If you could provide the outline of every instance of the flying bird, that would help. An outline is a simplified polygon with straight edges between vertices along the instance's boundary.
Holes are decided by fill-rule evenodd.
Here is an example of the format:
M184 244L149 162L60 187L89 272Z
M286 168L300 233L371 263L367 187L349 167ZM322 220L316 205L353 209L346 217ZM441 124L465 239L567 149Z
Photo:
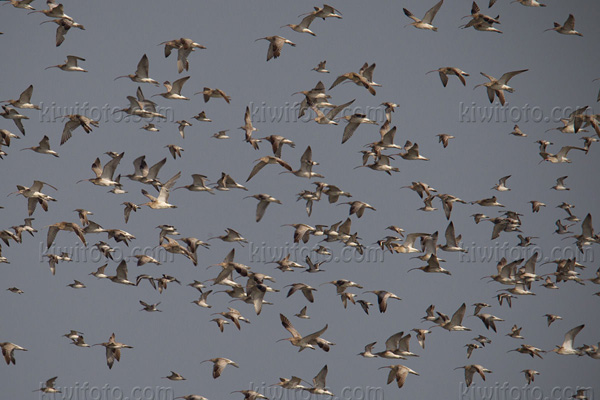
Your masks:
M92 126L97 127L99 126L99 121L96 121L82 115L77 114L73 114L63 117L69 119L65 125L62 133L60 145L62 145L72 137L72 132L77 128L81 126L88 135L92 130Z
M138 206L143 206L145 205L153 209L177 208L178 207L168 203L170 192L175 183L181 176L181 170L171 178L165 183L161 185L158 197L155 197L151 195L146 191L142 189L142 194L146 196L150 201L146 203L141 204Z
M141 83L149 83L159 87L159 82L149 77L149 62L148 58L146 54L144 54L138 63L137 68L135 74L124 75L118 77L114 79L116 80L122 78L129 78L131 81Z
M254 198L259 201L256 211L256 222L259 222L262 218L269 204L274 203L278 204L282 204L281 201L268 194L255 194L257 195L248 196L244 198Z
M470 76L469 74L456 67L441 67L441 68L427 72L427 74L434 72L438 72L441 80L444 87L446 87L448 82L448 75L452 75L456 76L461 82L465 87L466 81L464 77L466 76Z
M320 337L327 329L328 325L318 331L303 337L299 333L290 322L289 319L282 314L279 315L283 326L293 337L280 340L288 340L293 346L299 347L299 352L307 348L314 350L316 345L328 353L331 343L328 341Z
M326 364L320 371L313 379L312 382L313 386L309 388L300 388L303 390L308 392L312 394L321 395L327 395L332 397L335 395L326 388L326 378L328 371L328 367Z
M565 334L563 343L561 345L557 345L555 349L551 351L562 355L581 355L582 351L579 349L573 347L573 343L576 337L579 333L579 332L586 326L582 324L570 330Z
M279 36L268 36L261 38L257 39L254 41L262 40L266 40L270 42L267 54L267 62L273 58L277 58L281 55L281 51L283 48L284 44L288 44L295 48L296 44L283 37Z
M437 32L438 28L432 25L434 19L437 13L441 7L444 0L441 0L425 13L425 14L422 20L414 16L410 11L403 7L403 11L405 15L414 21L413 23L409 24L419 29L431 30Z
M512 94L514 91L513 87L508 86L508 82L515 76L524 72L528 71L528 69L524 70L520 70L508 72L502 75L500 79L496 79L493 77L482 72L481 71L481 75L485 76L490 81L485 83L476 85L474 88L481 86L485 86L487 91L488 97L491 103L493 103L495 97L497 96L502 106L505 104L504 90Z
M30 147L22 149L20 150L31 150L37 153L51 155L55 157L59 157L58 153L50 148L49 140L49 136L44 136L40 141L38 146Z
M307 33L313 36L317 35L309 29L310 26L313 21L316 17L316 14L312 13L311 13L309 14L303 18L299 24L288 24L281 27L281 28L286 27L288 27L297 32L302 33Z
M211 98L221 98L225 100L229 105L232 97L228 96L227 96L225 92L219 89L213 89L206 87L205 86L203 90L204 91L195 93L195 95L199 94L203 94L203 98L206 104L210 99Z
M387 368L391 369L388 375L387 384L393 383L394 379L397 383L398 388L402 388L406 381L408 374L418 375L420 374L411 369L405 366L400 364L385 366L378 368L380 369Z
M52 19L54 20L45 21L39 24L43 24L49 22L55 22L58 26L56 32L55 39L56 47L58 47L64 42L66 34L68 33L71 28L77 28L81 30L85 30L85 27L81 24L77 23L71 19L66 18L62 17L63 18Z
M106 350L106 355L107 365L111 370L115 360L120 361L121 354L121 350L127 348L133 348L132 346L128 345L118 342L116 342L115 333L112 333L111 337L110 337L108 342L101 343L92 345L93 346L103 346Z
M17 350L24 351L28 351L28 350L16 344L9 342L1 342L0 345L1 350L2 348L2 353L6 362L7 365L14 364L12 365L16 364L16 361L14 355L14 351Z
M160 43L159 46L164 44L164 51L165 57L169 57L173 49L178 49L177 58L177 63L178 73L182 73L184 69L185 71L189 70L189 65L188 56L197 48L202 49L206 49L206 47L188 38L180 38Z
M487 380L486 379L485 373L491 373L492 371L480 365L474 364L470 365L466 365L461 367L454 368L456 369L464 369L465 378L465 382L468 388L473 383L473 377L475 373L479 374L483 381Z
M583 36L582 34L574 29L575 21L573 14L569 14L568 18L562 25L554 21L554 27L544 30L547 31L555 31L561 34L568 35L572 35Z
M84 58L72 55L68 55L66 63L47 67L44 69L58 68L64 71L71 72L89 72L78 65L78 61L86 61Z
M190 99L180 94L183 86L187 81L191 77L189 76L174 81L172 85L169 81L165 81L163 84L167 91L166 92L153 95L152 97L157 96L161 96L166 99L185 100L190 100Z
M35 109L40 110L40 106L31 103L31 99L33 92L33 85L31 85L21 93L18 100L12 100L14 99L2 101L2 102L7 103L16 108L25 109Z
M201 363L208 362L213 362L213 370L212 375L213 379L219 378L226 367L226 366L231 365L239 369L239 365L235 362L231 360L226 358L218 357L219 358L214 358L202 361Z

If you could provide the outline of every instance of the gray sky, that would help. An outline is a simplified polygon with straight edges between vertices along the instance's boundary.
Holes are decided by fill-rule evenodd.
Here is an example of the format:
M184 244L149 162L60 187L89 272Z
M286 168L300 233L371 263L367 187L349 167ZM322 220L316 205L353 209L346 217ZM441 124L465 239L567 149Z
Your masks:
M511 309L493 299L502 286L479 279L495 272L496 262L505 254L510 261L520 257L516 233L505 233L492 242L490 222L475 224L469 216L479 211L496 217L497 209L457 204L451 217L469 255L439 252L452 276L405 271L425 264L407 255L386 253L375 261L354 259L323 264L323 274L281 273L253 248L278 249L292 246L292 228L280 226L287 223L332 224L348 217L348 207L319 201L309 218L295 194L315 186L269 165L247 184L249 192L194 193L182 190L170 195L174 210L138 210L125 225L121 202L145 203L140 189L148 187L122 178L127 194L112 195L105 188L75 181L93 177L90 166L96 157L107 163L106 151L126 152L116 173L130 174L133 160L144 154L149 165L169 157L158 177L164 181L182 170L177 186L191 184L190 174L202 173L215 183L223 170L243 184L256 159L272 152L264 141L257 152L241 139L245 107L253 109L256 138L278 133L296 142L296 148L284 147L283 158L297 169L302 152L310 145L323 181L337 186L378 209L352 221L352 229L367 247L391 232L384 229L394 223L409 232L440 232L440 242L447 224L439 200L433 202L440 210L428 214L416 210L423 205L415 192L399 188L419 180L468 202L496 195L507 208L521 213L523 235L540 237L534 240L543 260L573 256L573 242L553 233L555 221L567 215L555 205L568 201L582 220L588 212L597 218L597 149L569 154L572 164L539 164L537 139L551 140L550 153L565 145L582 146L581 136L544 131L557 126L563 111L587 105L596 113L597 78L598 4L589 1L547 2L547 8L530 8L500 0L490 10L481 2L483 14L500 15L502 35L459 28L470 9L471 1L446 1L434 21L438 33L405 27L404 6L420 18L434 2L334 2L344 19L315 20L311 26L317 37L278 28L322 3L303 2L167 2L137 1L65 2L65 12L87 29L70 31L61 47L54 46L55 24L38 25L47 17L11 7L0 7L2 99L16 98L30 83L34 85L32 103L41 104L44 111L24 110L26 136L12 143L1 163L3 194L39 179L59 188L43 190L57 199L46 213L38 207L33 216L38 233L1 250L11 263L1 265L0 341L16 342L30 351L16 353L17 365L1 366L0 383L4 398L23 398L49 377L58 376L57 386L119 387L129 398L134 387L172 387L176 397L196 393L213 400L242 397L228 392L278 382L278 378L296 375L310 381L326 363L330 368L326 383L341 400L366 400L368 388L376 388L385 398L481 398L477 387L463 394L464 374L454 367L479 363L493 371L484 383L476 376L474 385L492 390L506 384L525 397L523 369L539 370L535 383L545 398L569 397L568 388L598 387L598 360L546 353L543 360L508 351L524 343L548 350L561 343L566 331L585 322L574 344L597 344L599 323L588 317L599 309L596 285L564 283L552 292L534 282L535 295L516 298ZM247 247L212 240L210 250L198 249L199 267L180 255L160 266L128 264L131 279L142 273L175 275L183 284L215 277L218 269L205 267L220 262L233 247L238 261L275 278L280 293L269 293L265 299L274 303L257 316L250 305L232 302L223 293L209 295L210 310L189 303L198 297L194 288L172 284L160 295L145 282L135 289L87 276L104 262L91 245L103 239L124 254L158 245L158 224L173 224L181 234L205 240L231 226L251 242ZM373 97L362 88L348 83L328 91L336 105L355 99L354 108L375 111L384 100L399 103L391 124L397 125L396 143L416 142L429 161L391 161L401 172L391 176L358 166L363 145L379 139L378 126L362 125L347 143L340 145L344 124L329 127L291 118L261 119L279 107L290 108L302 97L291 93L312 88L321 79L327 88L339 74L358 70L364 62L377 63L373 80L383 85ZM431 326L420 321L430 303L449 316L463 303L491 303L489 312L506 320L498 323L498 334L487 330L476 317L463 320L473 332L447 332L435 327L421 350L413 336L410 349L421 356L400 362L421 374L409 377L404 388L386 384L387 370L376 369L396 361L356 357L366 343L377 341L377 351L392 333ZM191 101L153 99L175 117L168 122L154 122L162 129L157 134L141 130L142 122L125 121L119 116L97 110L126 107L138 84L114 77L133 73L143 53L150 58L150 76L161 82L192 76L182 89ZM121 228L137 237L128 248L101 235L88 235L88 249L82 249L73 233L59 233L54 245L74 250L80 261L59 264L53 277L43 256L47 226L60 221L78 222L75 207L95 212L90 218L106 228ZM299 294L286 298L287 284L302 282L315 286L340 277L358 282L367 290L383 289L396 293L403 301L391 301L384 315L373 308L368 316L356 304L344 309L332 285L319 287L312 305ZM329 352L306 350L300 353L286 342L274 342L287 336L277 314L284 313L302 334L330 325L324 337L336 343ZM105 342L113 331L119 341L132 345L109 371L102 347L77 348L60 336L72 329L83 331L88 344ZM177 75L175 54L165 60L160 42L182 37L191 38L208 48L191 53L189 72ZM471 89L486 80L479 71L498 78L506 71L530 69L512 80L505 107L489 103L484 88ZM100 126L88 135L78 129L66 144L59 146L64 121L50 116L64 114L64 107L100 119ZM1 196L0 229L20 224L27 215L25 198ZM231 324L220 334L209 314L226 310L228 305L237 308L252 322L238 331ZM285 45L280 58L265 63L268 42L253 39L279 34L298 44L295 48ZM470 73L465 87L453 76L445 89L436 74L424 73L443 66L456 66ZM261 223L254 222L256 201L243 196L270 193L284 204L269 206ZM212 357L228 357L239 363L239 369L229 367L217 381L212 379L210 365L199 362ZM63 62L69 54L85 57L86 74L43 68ZM583 38L544 31L556 21L562 24L572 12ZM206 87L223 89L232 99L230 106L218 98L205 104L200 96L191 96ZM60 159L18 149L36 145L46 134ZM598 251L591 246L585 254L583 278L592 278L598 266ZM465 345L481 333L494 342L467 359ZM138 300L160 304L161 313L141 313ZM523 327L524 342L505 336L513 323ZM571 191L550 191L557 177L565 175ZM498 193L489 189L505 174L511 191ZM164 145L184 146L183 158L173 161ZM456 136L445 150L436 140L440 132ZM192 121L183 140L173 120ZM528 200L541 200L549 206L532 215ZM174 369L188 379L177 383L162 378ZM350 254L338 243L330 243L335 258ZM204 123L190 118L203 109L214 122ZM227 128L232 139L219 141L209 136ZM558 314L564 318L547 328L545 313ZM326 58L330 75L310 70ZM526 139L509 135L516 122L527 135ZM147 97L164 91L147 84L141 86ZM78 291L65 286L77 278L88 286ZM307 304L309 321L292 317ZM18 133L12 121L1 119L0 127ZM359 297L375 303L375 296L355 289ZM553 272L553 265L538 265L538 274ZM25 291L21 296L3 290L14 285ZM499 114L487 122L478 112ZM312 238L305 248L314 248L320 238ZM110 262L106 271L113 275L117 262ZM499 250L486 260L481 252ZM39 0L32 4L39 10L46 6ZM580 234L580 223L570 229ZM521 253L529 257L534 246Z

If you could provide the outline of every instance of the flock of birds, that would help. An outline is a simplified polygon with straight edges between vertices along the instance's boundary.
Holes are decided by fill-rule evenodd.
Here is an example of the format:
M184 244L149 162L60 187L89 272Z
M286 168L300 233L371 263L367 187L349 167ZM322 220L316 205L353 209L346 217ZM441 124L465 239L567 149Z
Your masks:
M124 224L143 207L158 210L178 208L170 196L179 189L213 195L235 189L250 192L249 181L279 172L307 179L311 186L296 195L310 218L315 203L323 200L331 205L349 206L348 218L332 224L282 221L282 231L300 245L322 239L304 259L294 259L289 255L274 261L279 272L272 273L263 265L247 265L235 260L235 247L214 267L220 267L216 276L187 283L200 297L190 303L206 309L216 306L223 311L206 314L206 322L214 322L219 332L251 323L244 314L261 314L264 305L277 305L280 290L304 303L297 314L299 330L283 312L279 316L281 325L292 336L284 339L300 351L320 349L328 353L336 343L325 338L329 324L312 333L300 323L310 318L307 307L317 303L314 294L318 289L304 282L297 272L320 273L327 261L317 261L320 255L329 256L337 244L363 255L369 245L352 229L352 222L377 209L335 185L327 183L309 145L303 150L298 168L293 156L283 156L296 146L293 140L277 134L257 138L250 108L246 107L241 128L249 151L260 151L260 155L242 184L242 171L223 172L214 184L201 173L191 173L191 184L179 186L182 170L170 177L159 176L167 157L150 166L143 155L132 159L133 173L127 174L123 170L124 152L107 152L105 164L98 156L91 166L93 177L80 181L111 189L111 193L122 197ZM43 228L35 225L35 216L59 206L53 192L60 193L61 182L44 183L34 177L11 193L26 199L23 209L3 211L24 215L24 224L0 227L0 263L11 263L11 253L27 246L23 232L38 237L46 230L45 257L54 276L60 263L73 261L69 252L54 254L52 245L57 238L96 247L107 263L88 273L96 279L138 288L144 281L160 293L180 282L155 254L134 254L120 261L113 256L119 243L129 246L137 237L121 228L106 228L91 219L93 211L82 208L75 210L78 220L59 221ZM422 212L435 212L441 204L445 217L444 243L438 242L438 232L408 232L394 224L375 242L385 254L411 254L425 264L411 269L452 276L452 268L444 268L443 252L467 252L455 230L451 212L458 204L474 209L474 223L491 223L491 239L519 237L518 247L529 247L537 237L525 236L521 213L508 209L496 195L466 202L453 194L444 193L421 181L403 187L414 191L423 202ZM409 368L411 358L420 356L410 350L413 336L425 354L425 340L442 340L433 328L438 327L450 332L471 331L476 323L467 324L466 314L479 318L487 330L501 329L518 344L511 350L535 358L550 353L600 359L600 347L579 342L576 337L586 325L569 326L553 350L536 348L534 338L521 336L522 326L514 325L509 331L497 323L506 321L484 310L493 306L482 301L474 304L472 314L464 303L450 316L429 305L422 320L429 324L391 334L380 349L375 341L366 345L360 357L389 359L387 382L403 388L409 375L426 375ZM394 110L402 106L389 100L381 103L386 115L382 124L361 113L345 113L356 100L333 104L331 92L336 86L350 82L376 96L379 84L374 81L375 64L365 63L359 70L340 74L328 88L320 80L313 88L295 93L303 96L298 117L309 113L318 125L346 124L340 133L342 145L366 124L381 125L373 142L367 143L355 166L400 177L396 160L428 162L416 143L395 144ZM600 269L591 275L576 257L552 260L556 267L553 272L539 273L539 253L525 259L501 259L488 279L500 288L496 297L500 307L522 296L535 295L537 290L558 289L566 285L600 284ZM578 108L555 129L575 137L585 131L584 146L571 145L549 152L550 141L538 139L540 162L569 163L568 153L577 150L580 156L593 157L592 144L600 140L600 118L587 107ZM231 227L223 227L225 234L210 238L183 237L173 225L161 224L157 247L196 266L204 266L212 239L242 246L252 240ZM15 99L4 101L2 117L13 122L18 131L5 124L0 131L0 158L34 156L12 151L17 140L24 138L31 110L40 110L31 84ZM142 128L151 133L160 131L154 122L167 120L156 103L145 96L141 87L158 87L160 82L150 77L150 58L143 53L134 74L118 76L139 84L135 96L127 96L129 106L118 111L147 120ZM341 276L331 282L344 307L357 304L366 313L385 313L399 296L388 290L366 287ZM81 131L90 134L101 123L78 113L59 118L63 127L60 142L43 135L38 145L20 149L58 158L57 149L84 142ZM600 235L595 233L591 213L579 218L573 212L574 205L564 202L558 206L567 214L556 222L556 234L563 235L582 252L600 242ZM33 0L5 0L7 5L42 14L57 25L56 46L62 46L71 28L86 29L65 12L65 6L48 0L47 9L35 10ZM295 374L274 384L288 390L302 390L315 395L336 396L336 391L325 384L329 366L324 365L309 383ZM516 91L508 82L526 76L527 68L504 73L499 79L482 72L488 81L475 85L485 87L489 103L506 104L505 94ZM109 369L135 346L118 342L114 332L106 342L89 345L78 330L70 330L64 336L76 347L104 346L107 365ZM176 52L178 74L190 70L190 56L207 47L186 37L163 42L165 58ZM327 4L306 13L298 24L284 25L297 33L316 36L311 27L318 20L343 19L342 13ZM15 338L6 338L0 330L0 344L6 365L35 362L35 354L16 354L32 346ZM483 14L474 1L465 28L498 33L499 18ZM433 20L445 4L441 0L419 18L405 8L404 13L414 28L438 31ZM153 94L167 100L191 100L184 92L189 75L171 82L164 81L165 92ZM294 48L297 44L276 34L258 39L268 41L267 62L282 56L286 44ZM267 192L245 196L258 201L254 219L259 224L271 204L282 205L282 201ZM442 67L425 73L438 72L444 88L449 84L449 76L455 76L465 86L470 75L458 67ZM467 387L479 376L483 382L491 371L482 364L462 364ZM46 67L69 72L87 72L84 58L69 54L64 64ZM229 105L233 99L221 89L205 87L200 93L205 103L219 101ZM229 358L217 357L202 361L213 363L212 378L219 378L228 366L245 368ZM162 267L162 276L142 273L131 279L127 266L133 261L139 268L150 263ZM465 345L467 361L492 341L481 334ZM571 14L564 23L548 28L561 34L581 36ZM225 293L232 299L248 304L240 311L232 307L222 307L216 293ZM503 177L491 188L499 194L510 190L510 175ZM37 390L46 393L60 393L54 376ZM160 304L138 300L144 312L161 312ZM173 160L181 159L184 148L174 144L166 146ZM528 385L543 372L527 368L521 371ZM552 190L568 192L567 176L560 176ZM248 400L268 397L254 390L238 390ZM174 123L182 139L191 123L183 119ZM457 138L449 134L438 134L439 141L445 149ZM526 7L546 7L535 0L514 0ZM312 69L319 74L330 74L325 60ZM138 186L148 201L142 204L131 194ZM223 129L212 137L223 141L235 136ZM532 213L543 212L544 202L531 200ZM192 117L199 122L212 122L204 110ZM187 379L173 370L166 378L174 382ZM87 284L75 279L68 287L85 290ZM489 216L478 211L502 208L501 215ZM276 284L275 274L291 279L287 285ZM199 393L179 397L188 400L206 400ZM9 287L10 292L25 296L30 294L18 287ZM548 326L563 317L546 314ZM572 398L586 399L586 390L579 390ZM527 137L516 124L512 135ZM105 241L96 239L106 234Z

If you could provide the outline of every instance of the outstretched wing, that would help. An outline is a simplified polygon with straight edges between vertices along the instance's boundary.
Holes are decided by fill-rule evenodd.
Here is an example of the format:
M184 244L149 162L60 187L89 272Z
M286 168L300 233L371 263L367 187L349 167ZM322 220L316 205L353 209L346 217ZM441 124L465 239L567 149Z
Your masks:
M283 326L294 338L300 338L301 336L299 333L293 326L287 317L282 314L280 314L280 319Z
M157 199L160 202L167 202L169 196L170 190L174 185L176 181L180 178L181 174L181 171L180 171L170 179L164 184L161 187L159 195Z
M454 326L458 326L462 324L462 320L463 320L466 309L466 305L464 302L459 308L453 315L451 319L451 324Z
M427 11L422 21L424 23L431 24L437 13L441 7L443 3L444 0L440 0L437 4Z
M141 78L148 78L149 68L149 62L148 58L146 54L144 54L140 60L137 66L136 73L137 76Z
M60 145L64 144L64 143L70 139L72 135L72 131L77 128L80 124L79 121L68 121L65 125L62 133Z
M521 73L528 71L528 69L523 69L525 70L521 70L508 72L502 75L500 79L499 78L498 83L503 84L507 84L510 79L515 76Z

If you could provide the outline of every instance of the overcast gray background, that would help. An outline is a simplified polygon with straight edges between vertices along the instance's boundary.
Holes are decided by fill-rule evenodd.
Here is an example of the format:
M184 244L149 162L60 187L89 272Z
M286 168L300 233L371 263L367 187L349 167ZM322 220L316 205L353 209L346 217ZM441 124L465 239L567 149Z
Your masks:
M516 299L511 310L492 299L502 287L479 279L494 272L497 259L460 262L457 254L441 253L452 276L405 271L425 264L406 255L386 253L383 263L353 261L323 264L324 274L282 273L251 256L249 248L213 240L210 250L198 249L199 267L180 256L162 266L129 264L130 276L172 274L184 283L216 277L217 270L205 267L221 261L231 248L236 248L236 260L278 280L271 285L283 291L265 297L275 303L256 317L250 305L231 303L224 293L209 296L210 310L189 303L198 297L195 289L173 284L161 296L145 282L135 289L87 276L105 261L89 259L89 248L106 235L88 235L88 261L59 264L53 277L42 254L48 225L61 221L78 222L74 208L93 210L92 219L104 227L124 229L137 237L130 248L108 241L128 255L131 248L158 245L158 224L174 224L182 235L206 239L233 227L256 246L280 247L292 243L292 229L284 223L331 224L346 218L349 208L316 202L310 219L295 194L314 185L269 165L247 184L249 192L194 193L180 190L170 196L176 210L139 210L124 224L121 202L145 203L138 183L123 179L127 194L116 196L101 187L75 181L92 177L90 165L106 151L126 152L117 173L132 173L132 160L143 154L150 166L166 156L170 157L158 177L165 180L182 170L177 186L191 184L191 173L205 174L214 183L225 170L242 184L256 159L272 152L264 142L257 152L241 139L245 106L278 107L301 99L291 93L310 89L321 79L328 88L338 74L357 70L364 62L377 63L373 80L382 84L374 98L362 88L347 83L329 91L336 105L356 98L355 106L376 108L383 100L400 103L391 122L398 127L395 142L416 141L429 162L394 160L401 172L392 176L366 169L352 170L361 163L359 150L379 137L377 126L361 126L346 144L340 145L343 128L283 120L272 122L255 120L257 138L278 133L295 141L296 149L284 147L283 158L295 167L308 144L325 182L336 185L378 209L351 223L366 246L390 233L384 228L393 223L410 232L443 232L448 224L441 210L429 214L415 210L423 205L415 192L399 188L417 179L469 202L494 195L490 189L501 176L512 175L507 184L513 191L497 194L501 203L522 214L524 234L534 236L544 258L556 247L573 249L572 242L552 233L556 219L567 215L555 206L564 200L575 205L574 213L583 219L588 212L597 217L598 146L593 144L589 154L571 152L572 164L539 164L537 139L552 140L551 153L566 144L583 145L578 136L544 131L560 124L556 121L464 122L460 105L490 108L484 88L471 89L486 80L479 71L498 77L507 71L530 69L510 82L517 92L507 95L507 108L539 107L548 118L553 108L595 107L599 73L596 54L600 30L597 2L548 0L546 8L530 8L500 0L490 11L482 2L482 13L501 16L503 35L458 29L472 2L447 0L434 20L438 33L402 27L411 21L402 14L404 6L420 18L434 2L343 1L330 3L343 13L343 20L315 20L311 27L317 38L280 28L321 3L261 1L137 1L65 2L65 12L87 28L70 31L61 47L54 46L55 24L38 25L47 18L8 6L0 8L2 99L15 98L31 83L34 87L32 103L69 108L87 102L96 107L126 107L138 84L114 77L133 73L143 53L150 58L150 76L161 81L178 79L175 54L166 60L158 43L186 36L208 47L190 54L190 78L182 90L192 101L156 100L161 107L173 107L175 118L193 122L182 140L173 121L156 123L162 130L154 134L139 129L144 123L124 122L104 114L100 127L87 135L79 128L65 145L58 147L63 124L33 110L25 110L27 137L14 141L2 163L2 194L38 179L59 187L58 193L47 187L44 191L58 199L46 214L38 207L34 215L37 236L1 249L12 264L1 264L0 341L12 341L30 350L16 353L17 366L1 365L0 384L3 398L27 398L44 380L58 375L57 386L89 385L119 387L128 396L133 387L170 386L176 396L197 393L213 400L241 397L229 392L295 375L310 380L326 363L329 367L327 384L339 398L344 387L383 387L384 398L458 398L464 381L463 371L454 367L475 363L493 370L485 384L475 377L476 384L524 386L523 368L541 371L535 382L549 399L553 388L598 387L598 359L548 354L541 360L508 351L523 342L505 336L513 323L523 327L524 342L548 350L562 342L565 331L585 322L575 345L598 343L598 287L568 283L553 292L534 284L536 295ZM421 355L401 362L422 375L409 377L404 388L386 384L387 370L376 370L395 361L356 357L366 343L378 340L377 351L392 333L431 326L419 321L428 305L450 315L463 303L492 303L489 312L503 318L496 335L475 318L464 319L473 332L447 332L435 327L423 351L412 337L411 350ZM344 309L332 286L318 287L315 304L308 304L309 321L293 317L307 302L299 293L286 300L283 285L301 281L315 286L340 277L361 283L366 290L385 289L398 294L403 301L391 301L386 314L365 315L358 305ZM474 224L469 215L480 211L495 217L498 210L458 204L451 217L468 248L518 244L515 233L503 233L497 241L490 241L491 223ZM286 314L302 334L330 325L324 337L336 343L329 353L297 349L276 339L287 337L277 314ZM83 331L88 344L105 342L113 331L119 341L132 345L110 371L106 366L103 347L75 348L62 335L70 329ZM1 229L20 224L27 215L25 198L3 195L0 202ZM225 311L230 304L253 322L238 331L231 324L220 334L209 313ZM255 38L279 34L297 43L295 49L286 45L280 59L264 62L268 43ZM443 66L456 66L470 73L464 88L454 76L444 89L437 75L424 73ZM260 224L253 221L257 202L242 196L268 192L284 203L270 206ZM240 369L228 367L218 380L211 379L211 366L199 362L218 355L238 361ZM85 58L86 74L43 68L64 62L68 53ZM581 38L542 31L564 21L573 12ZM233 98L230 106L216 98L205 104L195 93L205 86L222 89ZM18 149L36 145L47 134L60 159ZM494 341L467 360L465 344L480 333ZM583 276L592 277L598 266L598 252L591 249ZM71 233L59 233L55 245L82 248ZM141 313L138 300L161 303L162 313ZM556 177L568 175L569 192L550 191ZM183 157L174 161L163 146L172 143L185 147ZM438 132L457 136L445 150L437 141ZM218 141L209 137L221 129L230 129L231 140ZM173 369L189 380L175 383L163 379ZM529 199L549 204L538 214L531 214ZM544 313L560 314L564 319L547 328ZM190 118L203 109L214 122L204 124ZM516 122L529 137L519 138L508 135ZM324 58L331 75L310 71ZM88 289L76 290L66 287L74 278L84 282ZM147 84L141 86L147 96L164 91ZM18 133L12 121L0 119L0 127ZM3 290L13 285L26 292L19 296ZM337 257L343 246L334 242L330 247ZM553 272L553 265L538 267L539 273ZM113 274L117 263L110 262L106 272ZM374 303L374 294L358 295ZM39 0L33 5L40 10L45 4Z

